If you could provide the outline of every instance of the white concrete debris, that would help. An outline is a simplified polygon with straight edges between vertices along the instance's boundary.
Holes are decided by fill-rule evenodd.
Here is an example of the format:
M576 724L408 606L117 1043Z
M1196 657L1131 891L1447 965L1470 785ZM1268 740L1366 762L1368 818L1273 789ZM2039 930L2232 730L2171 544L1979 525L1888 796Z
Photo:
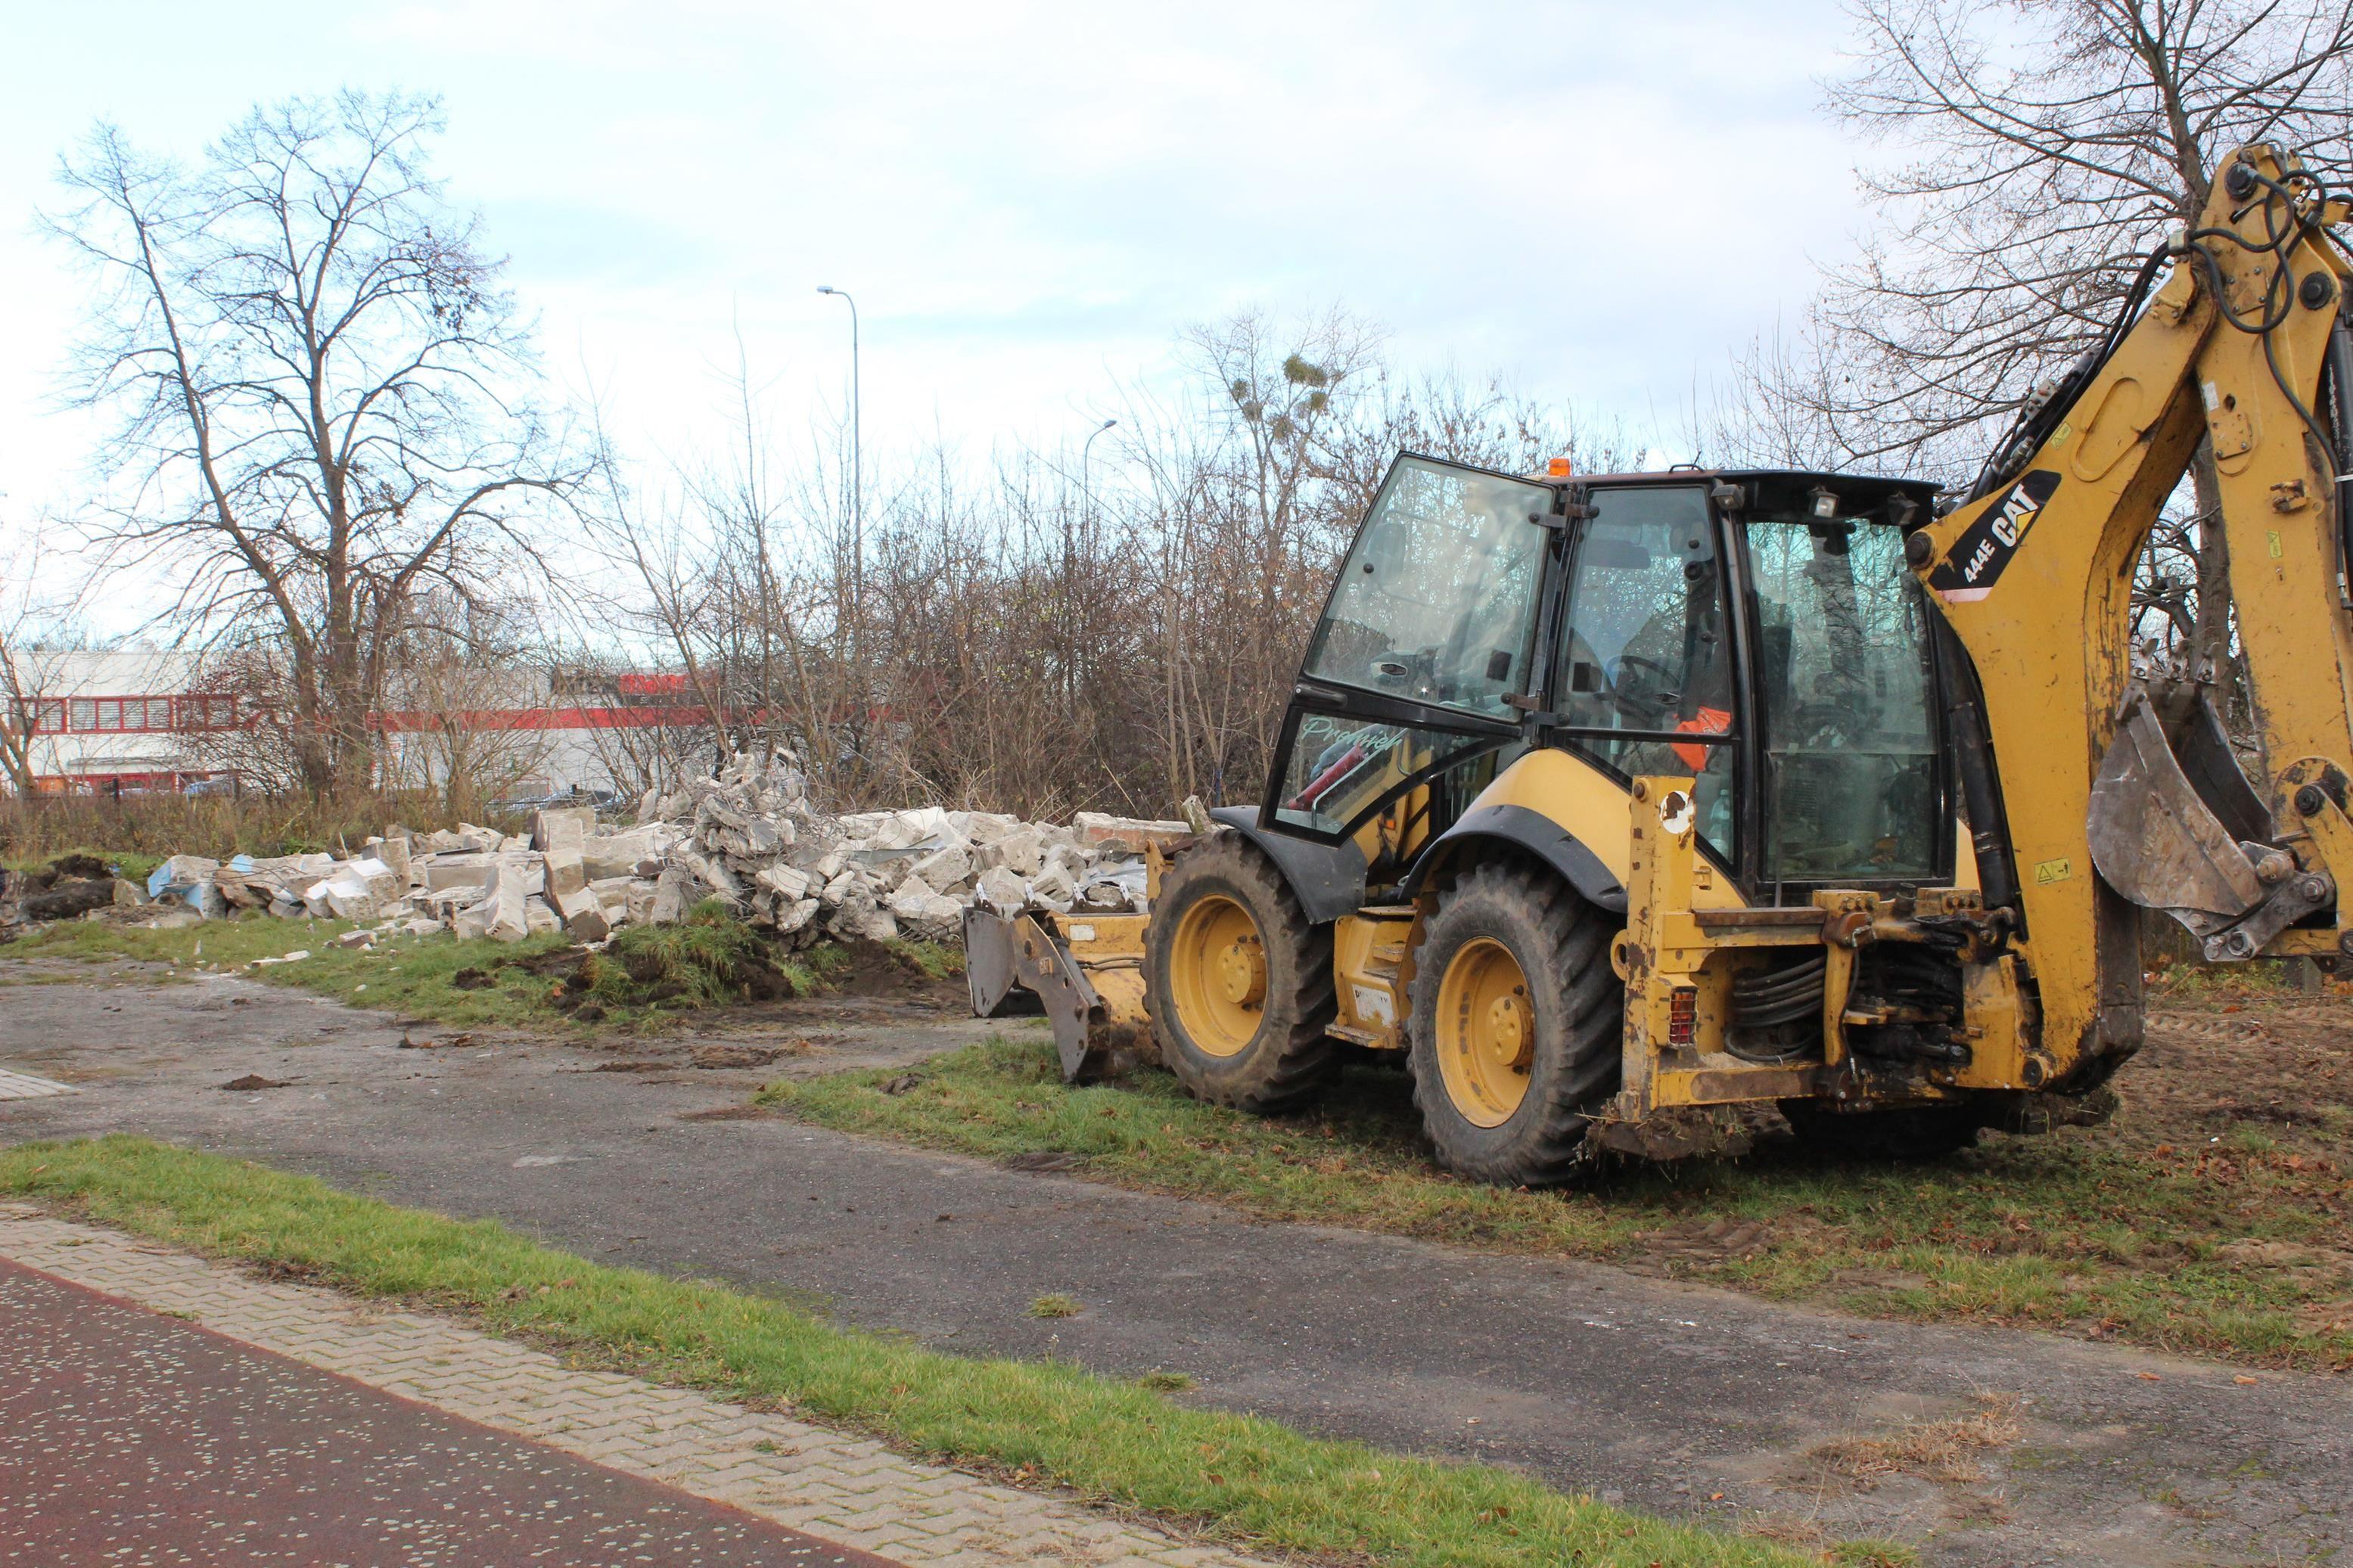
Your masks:
M599 942L622 926L676 923L707 898L804 947L833 938L959 940L963 910L972 903L1008 915L1028 909L1103 914L1145 909L1146 846L1172 847L1195 832L1187 824L1082 813L1067 826L933 806L831 816L814 806L797 758L785 751L741 754L715 776L692 780L673 794L647 793L631 826L601 825L586 805L538 810L526 837L469 824L419 835L396 824L344 858L318 854L227 861L175 855L149 879L147 897L175 906L172 919L218 918L249 911L345 918L384 935L437 931L509 941L561 929L581 942Z

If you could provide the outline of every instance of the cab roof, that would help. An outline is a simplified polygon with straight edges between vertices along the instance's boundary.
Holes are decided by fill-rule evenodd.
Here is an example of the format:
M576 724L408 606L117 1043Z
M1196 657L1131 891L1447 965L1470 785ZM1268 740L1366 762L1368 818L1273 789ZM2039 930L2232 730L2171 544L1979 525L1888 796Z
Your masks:
M1615 486L1731 483L1744 490L1743 510L1761 513L1806 512L1812 491L1826 488L1838 498L1840 514L1851 518L1884 510L1892 499L1899 497L1915 502L1924 521L1943 486L1930 481L1883 476L1790 469L1754 468L1715 468L1690 466L1658 471L1572 475L1565 479L1547 475L1531 475L1531 479L1552 485Z

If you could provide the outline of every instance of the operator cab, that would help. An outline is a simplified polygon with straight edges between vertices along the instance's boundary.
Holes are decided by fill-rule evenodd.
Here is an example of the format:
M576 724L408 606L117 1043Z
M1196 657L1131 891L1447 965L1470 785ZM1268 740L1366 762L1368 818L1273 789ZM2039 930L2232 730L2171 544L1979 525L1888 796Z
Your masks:
M1711 470L1529 479L1406 453L1392 465L1358 533L1316 627L1279 742L1259 828L1362 850L1369 891L1403 881L1417 858L1511 763L1535 747L1565 749L1623 789L1639 773L1693 775L1703 850L1757 904L1800 903L1819 887L1902 889L1949 879L1955 868L1955 813L1927 608L1904 557L1905 531L1929 519L1936 486L1906 480L1779 470Z

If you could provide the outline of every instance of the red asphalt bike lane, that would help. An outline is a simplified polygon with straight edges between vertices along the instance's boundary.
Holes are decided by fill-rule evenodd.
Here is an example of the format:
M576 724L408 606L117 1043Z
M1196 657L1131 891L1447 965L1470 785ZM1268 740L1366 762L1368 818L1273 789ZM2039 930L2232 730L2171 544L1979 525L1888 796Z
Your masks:
M891 1560L823 1542L722 1504L613 1470L0 1258L0 1563L53 1568L274 1564L478 1568L515 1564L740 1568L899 1568Z

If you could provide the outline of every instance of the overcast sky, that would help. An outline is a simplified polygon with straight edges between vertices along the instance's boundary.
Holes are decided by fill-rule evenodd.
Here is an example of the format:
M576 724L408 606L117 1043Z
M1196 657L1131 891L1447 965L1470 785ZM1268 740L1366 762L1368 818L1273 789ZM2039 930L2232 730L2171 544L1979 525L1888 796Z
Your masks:
M1859 223L1848 146L1820 113L1818 79L1837 70L1847 26L1834 4L1289 4L895 5L543 4L221 5L0 4L0 521L73 506L87 437L51 405L81 288L33 226L59 152L105 117L147 148L188 155L256 101L350 85L439 93L449 122L437 161L455 199L480 210L559 375L600 385L622 440L642 455L683 454L714 433L737 321L785 429L845 387L848 314L818 283L851 289L862 313L869 465L941 435L970 451L1073 438L1111 406L1113 382L1165 370L1178 329L1252 302L1284 310L1339 302L1387 326L1400 363L1505 372L1523 392L1665 425L1729 347L1794 316L1810 289L1812 258L1842 253Z

